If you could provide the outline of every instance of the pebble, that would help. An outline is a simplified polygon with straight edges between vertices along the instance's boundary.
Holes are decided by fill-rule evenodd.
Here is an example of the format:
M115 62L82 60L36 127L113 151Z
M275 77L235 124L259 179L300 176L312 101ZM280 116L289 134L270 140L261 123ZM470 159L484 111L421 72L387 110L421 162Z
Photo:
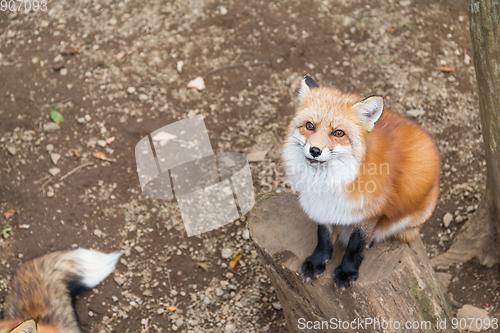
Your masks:
M216 296L220 297L221 296L224 294L223 290L219 288L216 288L215 290Z
M230 324L226 325L225 331L228 332L232 332L236 330L236 325L234 324Z
M9 146L8 148L7 146L7 150L11 155L15 156L17 151L15 147L11 146Z
M43 130L48 133L51 133L57 131L59 129L59 125L55 123L51 122L43 125Z
M281 310L282 308L281 304L279 302L276 302L272 303L272 306L277 310Z
M49 26L50 22L46 20L41 20L40 26L43 28L45 28Z
M55 167L53 168L52 168L48 170L49 174L52 174L50 175L55 176L60 173L61 170L59 168Z
M221 6L219 9L220 14L222 15L226 15L228 11L224 6Z
M140 93L139 98L141 101L145 101L148 100L148 96L145 94L141 94Z
M242 238L246 240L248 240L250 238L249 231L250 230L246 229L244 230L243 230L242 234Z
M190 81L189 81L186 87L189 88L195 89L199 91L201 91L205 89L206 87L204 80L202 77L198 77L194 79Z
M420 109L411 109L413 110L408 110L406 113L407 116L415 117L421 116L425 114L425 111Z
M449 226L453 219L453 215L449 212L445 214L443 218L443 225L447 228Z
M181 60L177 62L177 69L180 74L182 71L182 69L184 64L185 63Z
M61 76L65 76L69 73L68 72L67 68L64 68L60 69L60 74Z
M53 187L49 187L47 192L47 196L50 198L54 197L55 194L53 189L51 188Z
M127 88L127 92L130 94L132 94L136 92L136 88L131 86Z
M98 140L97 143L99 146L104 148L104 146L105 148L107 144L105 140Z
M221 256L223 259L227 259L231 257L232 253L232 250L228 248L223 248L221 251Z
M465 220L464 219L463 217L459 215L459 216L456 217L455 220L457 223L461 223Z
M50 153L54 150L54 145L50 144L47 144L46 147L47 152Z
M51 153L50 156L51 160L55 166L56 164L57 166L57 164L61 157L61 155L57 153Z
M37 57L33 57L31 61L33 64L38 64L39 62L39 58Z
M120 286L124 284L126 280L125 279L124 277L120 276L115 276L114 279L117 284L120 285Z

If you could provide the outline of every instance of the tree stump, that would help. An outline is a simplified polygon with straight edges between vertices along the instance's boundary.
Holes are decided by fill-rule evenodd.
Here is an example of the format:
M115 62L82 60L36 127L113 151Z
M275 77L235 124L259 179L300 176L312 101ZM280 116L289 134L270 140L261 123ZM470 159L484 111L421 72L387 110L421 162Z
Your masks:
M333 282L334 269L340 264L345 247L338 243L334 244L334 254L324 274L317 280L305 283L301 275L301 264L314 250L317 240L317 225L307 217L300 207L296 195L287 193L264 197L253 209L249 221L249 227L252 238L264 259L267 270L282 306L289 332L401 332L451 332L450 311L420 239L409 245L392 241L388 241L374 246L365 252L365 259L361 265L359 279L348 289L337 289ZM373 324L367 325L371 319Z

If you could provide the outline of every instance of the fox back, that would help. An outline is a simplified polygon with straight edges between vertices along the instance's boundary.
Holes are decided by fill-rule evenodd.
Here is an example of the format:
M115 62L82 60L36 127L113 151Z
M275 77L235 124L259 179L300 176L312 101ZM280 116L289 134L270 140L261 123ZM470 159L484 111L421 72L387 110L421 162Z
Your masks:
M72 303L73 297L81 291L95 287L113 271L120 254L118 252L107 254L92 250L78 249L71 251L57 251L35 259L22 265L14 274L4 308L4 316L6 320L0 322L0 333L15 332L31 332L32 327L26 319L34 319L39 333L81 333Z

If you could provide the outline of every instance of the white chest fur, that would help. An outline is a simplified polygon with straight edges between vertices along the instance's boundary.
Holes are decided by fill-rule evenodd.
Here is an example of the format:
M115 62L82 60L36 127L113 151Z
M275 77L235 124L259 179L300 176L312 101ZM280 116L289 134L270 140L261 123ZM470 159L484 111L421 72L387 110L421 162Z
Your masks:
M363 201L353 201L346 198L345 194L341 193L320 193L313 191L308 191L307 189L300 192L299 203L309 217L316 222L322 224L350 225L364 221L363 206Z

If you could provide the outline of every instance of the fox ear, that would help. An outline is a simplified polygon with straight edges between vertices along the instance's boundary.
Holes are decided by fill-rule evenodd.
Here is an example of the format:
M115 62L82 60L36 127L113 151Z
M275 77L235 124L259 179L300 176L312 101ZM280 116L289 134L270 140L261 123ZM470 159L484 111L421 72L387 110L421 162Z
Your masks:
M309 93L310 89L317 88L320 86L315 82L313 78L309 76L305 76L301 83L299 91L299 102L302 103L305 98Z
M384 106L384 102L382 96L371 96L364 99L357 103L353 106L359 117L367 126L369 132L372 130L376 122L381 116L383 112Z
M37 332L37 328L35 320L31 319L30 319L23 322L16 327L12 330L11 329L10 333L35 333Z

